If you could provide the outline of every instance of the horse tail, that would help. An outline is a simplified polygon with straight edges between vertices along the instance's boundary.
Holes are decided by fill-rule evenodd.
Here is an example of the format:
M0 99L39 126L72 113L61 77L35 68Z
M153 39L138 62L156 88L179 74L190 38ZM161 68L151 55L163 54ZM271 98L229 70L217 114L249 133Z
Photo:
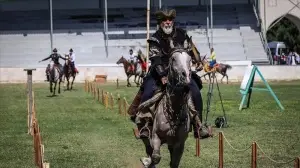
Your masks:
M231 68L232 70L232 66L228 64L224 65L226 66L226 68L230 70Z

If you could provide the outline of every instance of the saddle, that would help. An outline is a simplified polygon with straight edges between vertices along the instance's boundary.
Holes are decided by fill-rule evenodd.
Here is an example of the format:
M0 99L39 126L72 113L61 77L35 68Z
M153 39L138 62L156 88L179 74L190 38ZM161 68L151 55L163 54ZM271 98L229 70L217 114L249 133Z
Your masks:
M212 71L216 71L216 69L219 65L219 63L215 63L217 64L214 64L212 68L211 68L209 64L206 65L207 69L207 70L211 72Z
M128 73L131 73L129 72L133 73L135 70L135 65L134 64L130 64L128 68L127 69Z
M142 70L145 71L146 71L147 67L147 63L146 62L142 62L141 64L140 62Z

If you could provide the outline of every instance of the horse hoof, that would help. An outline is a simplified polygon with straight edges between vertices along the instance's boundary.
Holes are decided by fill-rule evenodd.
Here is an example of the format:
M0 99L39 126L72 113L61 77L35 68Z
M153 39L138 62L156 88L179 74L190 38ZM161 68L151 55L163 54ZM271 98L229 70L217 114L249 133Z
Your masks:
M142 157L140 160L145 168L148 168L151 164L152 163L151 158L146 157Z
M155 153L153 154L152 155L152 161L154 164L158 164L160 162L161 158L160 154L156 153Z

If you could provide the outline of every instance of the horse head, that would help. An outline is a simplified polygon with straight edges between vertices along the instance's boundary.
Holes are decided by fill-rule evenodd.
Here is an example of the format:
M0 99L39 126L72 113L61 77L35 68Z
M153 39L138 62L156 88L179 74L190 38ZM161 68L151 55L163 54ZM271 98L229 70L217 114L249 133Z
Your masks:
M191 39L184 41L184 45L178 45L174 46L172 39L170 42L171 49L170 52L170 57L168 69L168 82L171 87L174 87L180 90L183 89L188 92L188 84L190 83L191 79L191 61L192 61L191 57L188 53L191 51L192 47Z
M115 63L119 65L120 64L124 64L128 62L122 55L121 58Z
M143 52L139 49L137 53L138 54L138 58L141 62L145 62L146 60L146 56L142 53Z
M65 54L65 59L66 57L65 64L68 65L70 64L70 56L67 54Z

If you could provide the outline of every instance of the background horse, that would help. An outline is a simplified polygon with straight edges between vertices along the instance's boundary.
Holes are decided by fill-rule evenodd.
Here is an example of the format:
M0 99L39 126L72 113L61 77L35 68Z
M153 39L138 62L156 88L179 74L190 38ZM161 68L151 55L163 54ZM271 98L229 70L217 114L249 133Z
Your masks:
M142 84L143 79L142 81L142 79L145 77L147 68L147 64L145 55L144 55L140 49L139 48L137 59L138 57L138 64L140 65L138 69L138 65L137 64L137 69L136 73L138 76L138 83L141 84ZM139 69L140 67L141 69L141 70Z
M70 60L70 56L67 54L65 54L65 59L66 57L64 68L64 75L67 80L67 90L71 89L72 90L73 88L73 84L76 77L76 73L75 70L72 69ZM70 80L71 76L72 77L71 88L69 88Z
M226 77L227 81L227 85L228 83L228 79L227 70L230 70L232 68L229 64L217 63L212 67L214 68L210 68L209 66L209 63L206 58L206 56L204 56L202 60L200 61L200 65L201 64L203 69L206 74L203 75L204 79L206 80L205 76L207 75L209 76L209 80L211 80L211 72L217 72L221 74L222 75L221 82L222 84L223 82L223 78Z
M61 78L61 73L58 66L53 63L55 62L51 61L50 64L50 72L49 70L50 74L49 78L50 84L50 92L53 93L53 97L55 95L57 83L59 83L58 89L58 93L60 94L60 90ZM52 86L53 88L53 82L54 84L54 90L53 90Z
M151 137L147 138L142 138L149 158L142 158L141 160L145 167L155 167L155 165L159 163L161 158L160 153L160 149L161 145L165 143L167 144L171 159L170 164L170 168L178 168L181 159L184 151L185 142L187 138L190 131L190 121L191 117L189 113L188 105L188 101L190 97L189 84L191 80L191 57L188 53L187 47L190 48L192 43L185 44L184 48L181 46L174 48L172 41L171 42L171 47L173 47L171 51L171 55L168 68L168 74L167 76L168 80L168 84L163 92L163 96L161 100L157 103L155 113L154 111L153 118L154 118L152 132L150 133Z
M128 60L126 59L123 56L115 63L119 65L119 64L123 64L124 70L127 77L127 86L130 87L131 85L129 81L130 77L135 76L134 81L138 87L141 84L138 82L136 82L136 77L139 76L140 78L143 73L142 74L142 69L140 65L138 63L135 69L133 70L131 69L128 71L129 66L131 65L130 62L126 61Z

